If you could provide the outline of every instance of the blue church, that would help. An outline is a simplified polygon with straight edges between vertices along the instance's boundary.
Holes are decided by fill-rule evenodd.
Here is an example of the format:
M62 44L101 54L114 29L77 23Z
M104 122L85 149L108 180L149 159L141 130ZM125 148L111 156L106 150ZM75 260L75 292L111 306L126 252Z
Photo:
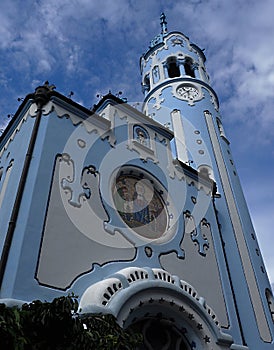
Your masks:
M17 305L37 299L49 300L72 292L79 296L81 313L112 313L123 328L135 328L144 334L144 349L171 350L223 349L240 350L274 350L274 305L273 296L231 152L229 140L225 134L217 95L211 86L205 66L206 59L203 51L179 31L168 32L165 15L161 14L161 33L154 38L140 60L144 99L141 112L132 105L109 93L91 110L80 105L58 92L47 82L26 97L0 139L0 301L10 305Z

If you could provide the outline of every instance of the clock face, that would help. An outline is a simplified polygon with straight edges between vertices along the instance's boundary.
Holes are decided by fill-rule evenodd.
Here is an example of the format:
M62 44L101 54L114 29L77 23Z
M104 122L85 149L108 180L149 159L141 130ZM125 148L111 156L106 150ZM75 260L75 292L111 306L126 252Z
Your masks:
M141 178L131 174L121 174L116 180L112 190L112 194L115 206L122 220L136 233L147 239L156 239L161 237L166 232L168 225L168 215L165 203L163 197L163 191L158 189L153 181L143 177Z
M185 84L179 86L176 91L179 96L184 99L189 100L193 100L199 96L199 90L195 87L191 85L187 84Z

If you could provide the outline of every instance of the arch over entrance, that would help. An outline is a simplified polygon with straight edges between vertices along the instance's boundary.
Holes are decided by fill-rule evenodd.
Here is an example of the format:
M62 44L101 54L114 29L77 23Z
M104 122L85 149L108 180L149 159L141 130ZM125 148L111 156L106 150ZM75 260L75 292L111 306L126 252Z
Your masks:
M244 349L248 348L233 343L232 337L222 331L216 314L207 304L204 298L189 284L164 270L156 268L148 268L130 267L121 270L106 279L92 285L85 291L80 301L80 308L82 313L111 313L117 318L117 322L125 328L135 328L142 332L147 343L146 347L141 349L154 349L161 350L158 346L157 333L157 327L166 345L163 349L187 350L196 349Z

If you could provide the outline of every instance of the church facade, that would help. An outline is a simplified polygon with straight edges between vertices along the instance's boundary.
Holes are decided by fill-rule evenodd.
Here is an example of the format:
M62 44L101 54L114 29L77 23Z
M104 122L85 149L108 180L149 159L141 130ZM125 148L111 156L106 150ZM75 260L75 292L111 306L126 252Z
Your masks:
M83 107L56 91L47 83L25 98L0 140L0 251L1 255L0 278L1 287L0 300L10 305L31 301L35 299L48 300L72 292L80 297L81 313L101 312L114 314L120 326L136 328L144 334L145 349L273 349L274 325L274 311L273 296L232 156L228 139L223 128L217 95L210 85L203 51L180 32L167 32L165 15L161 15L161 34L151 41L148 51L140 59L144 100L142 112L112 94L105 95L92 111Z

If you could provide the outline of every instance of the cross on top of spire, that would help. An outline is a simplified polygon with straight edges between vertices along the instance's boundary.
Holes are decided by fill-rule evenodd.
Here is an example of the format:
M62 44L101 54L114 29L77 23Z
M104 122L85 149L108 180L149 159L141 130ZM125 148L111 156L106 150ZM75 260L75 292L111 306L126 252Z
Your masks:
M167 32L167 25L166 16L163 12L160 17L161 30L161 34L166 34Z
M163 13L161 13L160 20L161 29L161 33L156 36L153 40L151 40L149 48L151 49L158 45L162 43L164 43L164 38L167 33L168 33L167 26L166 15Z

